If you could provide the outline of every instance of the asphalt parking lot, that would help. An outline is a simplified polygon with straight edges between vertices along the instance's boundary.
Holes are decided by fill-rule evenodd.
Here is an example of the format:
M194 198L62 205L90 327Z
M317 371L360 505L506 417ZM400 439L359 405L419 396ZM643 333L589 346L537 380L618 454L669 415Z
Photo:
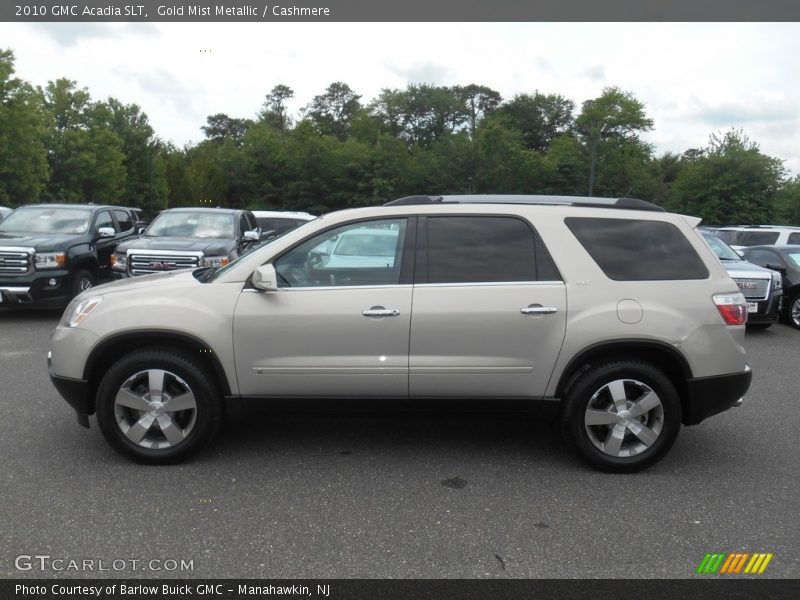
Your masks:
M755 377L745 404L693 428L684 428L670 454L657 466L637 475L609 475L593 471L569 451L552 426L518 419L408 416L390 418L259 414L225 430L210 450L187 464L165 467L140 466L118 456L105 442L93 421L89 431L78 426L74 414L48 381L45 360L49 337L60 315L50 312L0 312L0 439L3 518L0 522L1 577L52 577L417 578L677 578L692 577L706 552L771 552L775 555L762 577L800 577L800 400L797 365L800 332L783 325L747 335L747 347ZM20 556L47 555L65 570L17 569ZM109 572L66 570L70 560L119 561ZM169 561L191 561L191 571L166 570Z

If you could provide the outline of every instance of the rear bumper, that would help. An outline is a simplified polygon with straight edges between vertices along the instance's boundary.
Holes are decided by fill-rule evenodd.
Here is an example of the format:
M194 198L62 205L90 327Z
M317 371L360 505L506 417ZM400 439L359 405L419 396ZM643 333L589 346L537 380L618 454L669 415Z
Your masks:
M753 373L748 365L745 370L739 373L717 376L692 379L687 381L688 396L683 418L684 425L695 425L709 417L741 404L742 399L749 388Z
M88 416L94 412L93 407L89 401L88 394L88 382L83 380L79 380L55 375L52 370L50 353L48 353L48 369L50 378L54 386L60 394L72 408L76 411L79 424L88 428L89 426Z

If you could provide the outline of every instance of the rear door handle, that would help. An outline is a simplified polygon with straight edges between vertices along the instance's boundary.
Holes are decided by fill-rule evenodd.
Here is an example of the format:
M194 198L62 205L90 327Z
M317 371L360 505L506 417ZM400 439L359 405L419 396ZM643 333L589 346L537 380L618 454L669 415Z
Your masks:
M529 306L520 309L520 313L528 315L529 314L554 314L558 312L558 308L550 306L543 306L539 304L533 304Z
M366 317L391 317L400 315L400 311L397 309L386 309L382 307L374 307L362 311L362 315Z

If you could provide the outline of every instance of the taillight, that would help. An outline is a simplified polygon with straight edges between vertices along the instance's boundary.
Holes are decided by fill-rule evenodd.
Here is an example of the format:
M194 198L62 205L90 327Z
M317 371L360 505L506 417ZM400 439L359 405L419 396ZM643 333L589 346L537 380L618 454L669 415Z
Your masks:
M729 294L718 294L713 296L713 300L726 325L744 325L747 320L747 304L744 296L740 293L733 293Z

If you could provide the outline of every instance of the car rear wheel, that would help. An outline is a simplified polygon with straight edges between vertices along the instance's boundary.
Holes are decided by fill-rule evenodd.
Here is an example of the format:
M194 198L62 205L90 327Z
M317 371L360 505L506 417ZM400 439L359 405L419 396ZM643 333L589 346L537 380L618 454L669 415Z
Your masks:
M567 438L584 458L593 466L601 470L615 472L635 472L650 466L662 458L674 443L680 427L681 417L680 401L673 385L664 373L649 363L631 360L619 360L590 367L578 377L567 393L562 414L562 428Z
M209 443L216 433L222 420L221 396L216 386L189 356L169 350L151 349L132 353L123 357L109 369L99 385L96 402L98 424L105 438L117 451L139 462L152 463L173 463L186 459Z

